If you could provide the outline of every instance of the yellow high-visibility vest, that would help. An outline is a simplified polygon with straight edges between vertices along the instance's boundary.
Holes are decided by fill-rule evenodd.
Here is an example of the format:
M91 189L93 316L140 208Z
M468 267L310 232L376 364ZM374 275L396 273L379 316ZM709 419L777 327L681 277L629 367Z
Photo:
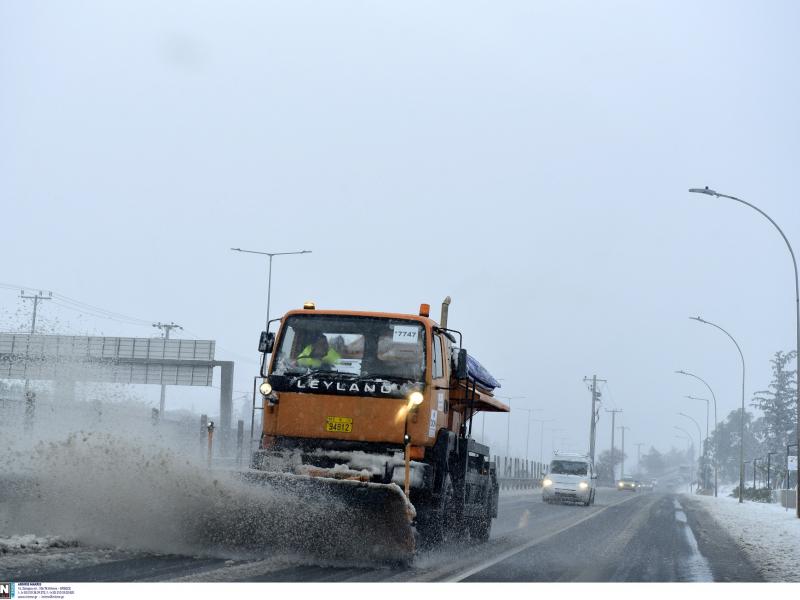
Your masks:
M298 356L297 363L302 366L315 368L324 365L334 365L341 357L341 355L330 347L328 351L322 358L315 358L311 356L313 349L313 344L308 344L301 352Z

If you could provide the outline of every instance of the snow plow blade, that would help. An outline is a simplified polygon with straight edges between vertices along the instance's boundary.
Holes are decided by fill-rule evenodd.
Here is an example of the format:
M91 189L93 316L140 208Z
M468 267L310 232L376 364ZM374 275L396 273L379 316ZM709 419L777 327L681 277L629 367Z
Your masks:
M395 484L381 484L352 480L251 470L242 473L243 480L259 492L268 494L273 501L266 522L249 529L258 531L273 544L308 552L331 559L354 559L381 562L408 564L413 558L415 550L415 532L412 524L415 514L414 506L408 501L401 488ZM250 512L247 519L252 526L254 513Z

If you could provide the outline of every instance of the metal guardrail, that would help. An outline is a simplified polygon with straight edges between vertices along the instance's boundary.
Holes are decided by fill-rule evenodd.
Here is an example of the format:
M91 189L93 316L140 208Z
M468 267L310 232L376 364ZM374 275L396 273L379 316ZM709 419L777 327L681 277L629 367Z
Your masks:
M542 480L537 478L512 477L510 478L498 478L498 482L501 490L528 489L540 488Z

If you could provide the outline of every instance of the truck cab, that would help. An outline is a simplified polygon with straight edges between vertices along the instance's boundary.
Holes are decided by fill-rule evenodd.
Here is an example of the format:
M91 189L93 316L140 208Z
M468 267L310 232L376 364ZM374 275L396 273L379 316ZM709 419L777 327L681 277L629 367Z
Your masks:
M399 485L415 508L417 529L433 532L434 539L454 523L466 524L473 537L486 538L497 509L498 483L488 447L470 438L472 419L478 411L507 412L508 407L492 397L492 389L500 386L461 346L461 333L440 326L429 317L429 305L421 305L419 315L341 310L319 310L310 302L300 310L289 311L281 320L277 333L263 332L259 349L264 353L259 390L262 397L262 429L258 451L254 453L251 465L254 469L330 479L353 480L372 485Z

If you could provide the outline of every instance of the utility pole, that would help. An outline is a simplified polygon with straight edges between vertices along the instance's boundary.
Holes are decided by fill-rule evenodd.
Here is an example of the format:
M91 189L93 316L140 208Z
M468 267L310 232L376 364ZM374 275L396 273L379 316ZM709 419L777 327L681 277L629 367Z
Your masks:
M531 418L531 414L535 412L540 412L544 410L540 408L535 408L533 409L518 409L528 413L527 432L526 438L525 455L525 459L528 460L530 459L529 454L530 428Z
M544 424L548 422L552 422L556 419L533 419L534 422L538 422L541 424L540 431L540 443L539 462L543 464L543 454Z
M612 473L612 480L615 479L615 455L615 417L617 413L621 413L624 412L620 409L616 409L610 410L606 409L606 411L612 414L611 441L611 451ZM622 477L622 473L620 473L620 478Z
M597 388L597 381L605 382L607 380L599 379L594 374L591 380L592 384L591 388L592 400L592 404L590 426L590 436L589 453L592 463L594 463L595 455L596 426L599 419L599 410L596 406L601 395ZM588 378L584 377L584 382L589 382Z
M35 412L35 393L30 388L30 382L26 378L24 384L25 408L25 427L26 431L32 430ZM42 290L33 295L26 295L24 290L21 290L20 295L21 299L26 300L33 300L33 309L30 335L33 336L35 332L38 303L44 300L52 300L52 292L48 292L47 297ZM27 359L29 345L26 349L26 357Z
M640 462L641 450L641 446L645 444L643 443L639 443L635 444L637 447L637 471L641 471Z
M625 430L631 428L626 426L619 426L622 432L621 436L621 465L620 476L622 479L625 475L624 471L625 447Z
M164 332L164 339L166 340L170 339L170 333L172 329L183 329L182 327L172 322L168 324L159 322L152 325L154 327ZM165 407L165 399L166 385L162 383L161 385L159 417L163 418Z
M519 396L514 397L502 396L495 396L498 398L503 399L508 401L509 410L507 414L507 429L506 452L506 457L510 456L510 431L511 409L511 400L518 399L525 399L525 397Z
M43 291L39 291L36 295L25 295L24 290L20 292L20 297L25 300L33 300L33 311L31 329L30 334L33 335L35 334L36 319L37 315L38 302L44 300L52 300L52 292L48 292L48 296L45 296Z

